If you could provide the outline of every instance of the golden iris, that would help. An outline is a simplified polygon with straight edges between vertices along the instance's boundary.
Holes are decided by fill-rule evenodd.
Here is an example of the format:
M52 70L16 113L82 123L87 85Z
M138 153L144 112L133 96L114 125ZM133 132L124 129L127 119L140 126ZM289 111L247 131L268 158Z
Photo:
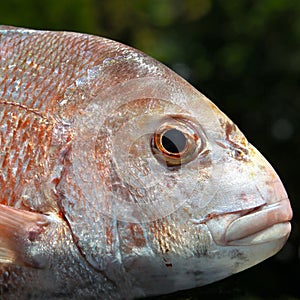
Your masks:
M151 145L152 153L159 162L169 168L174 169L181 167L184 164L186 164L195 159L204 146L204 140L200 132L191 120L178 116L173 116L167 118L156 130L153 135L151 141Z

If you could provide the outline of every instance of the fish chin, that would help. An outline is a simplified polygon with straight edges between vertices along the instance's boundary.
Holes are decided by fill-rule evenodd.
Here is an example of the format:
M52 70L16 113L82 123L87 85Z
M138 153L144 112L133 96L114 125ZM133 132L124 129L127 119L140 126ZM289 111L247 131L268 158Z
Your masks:
M135 278L135 287L139 289L142 296L146 295L149 296L172 293L176 291L189 289L202 286L225 278L239 272L251 267L268 258L279 251L286 241L286 237L261 244L254 244L250 246L230 245L220 245L213 243L208 247L206 253L203 253L199 256L196 255L187 257L174 256L172 260L173 262L172 266L165 267L157 257L137 258L127 265L129 275ZM148 270L142 274L137 270Z
M244 246L248 246L265 243L269 243L274 241L278 241L279 245L283 241L282 247L283 246L289 236L291 229L291 224L288 222L284 222L282 223L276 224L270 227L243 238L237 240L229 241L228 244L229 245Z

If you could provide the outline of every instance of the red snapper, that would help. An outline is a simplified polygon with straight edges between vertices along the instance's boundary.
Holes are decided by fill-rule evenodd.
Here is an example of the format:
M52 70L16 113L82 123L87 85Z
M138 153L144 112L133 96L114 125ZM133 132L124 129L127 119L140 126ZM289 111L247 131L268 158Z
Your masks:
M170 69L137 50L108 39L80 33L40 31L0 26L0 287L1 299L92 299L129 299L151 295L163 294L204 285L248 268L278 252L289 237L292 213L287 194L275 171L232 122L208 99Z

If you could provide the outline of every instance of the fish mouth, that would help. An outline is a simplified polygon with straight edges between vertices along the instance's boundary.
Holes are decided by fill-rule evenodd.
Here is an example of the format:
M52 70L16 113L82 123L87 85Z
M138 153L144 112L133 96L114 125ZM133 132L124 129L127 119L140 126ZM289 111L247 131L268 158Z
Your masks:
M283 239L287 239L291 230L291 226L290 221L292 217L292 211L288 197L280 201L276 203L262 205L252 210L248 211L240 217L231 222L227 228L224 239L224 244L232 246L252 245L266 243L276 240Z

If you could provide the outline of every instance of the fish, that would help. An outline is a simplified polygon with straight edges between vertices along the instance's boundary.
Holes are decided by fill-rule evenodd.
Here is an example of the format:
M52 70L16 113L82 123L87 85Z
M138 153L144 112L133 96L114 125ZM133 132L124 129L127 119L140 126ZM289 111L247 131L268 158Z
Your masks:
M0 299L132 299L165 294L209 284L246 269L277 253L285 244L290 234L292 213L290 201L281 180L270 164L247 140L235 124L208 99L172 70L138 50L109 39L88 34L34 30L2 25L0 29Z

